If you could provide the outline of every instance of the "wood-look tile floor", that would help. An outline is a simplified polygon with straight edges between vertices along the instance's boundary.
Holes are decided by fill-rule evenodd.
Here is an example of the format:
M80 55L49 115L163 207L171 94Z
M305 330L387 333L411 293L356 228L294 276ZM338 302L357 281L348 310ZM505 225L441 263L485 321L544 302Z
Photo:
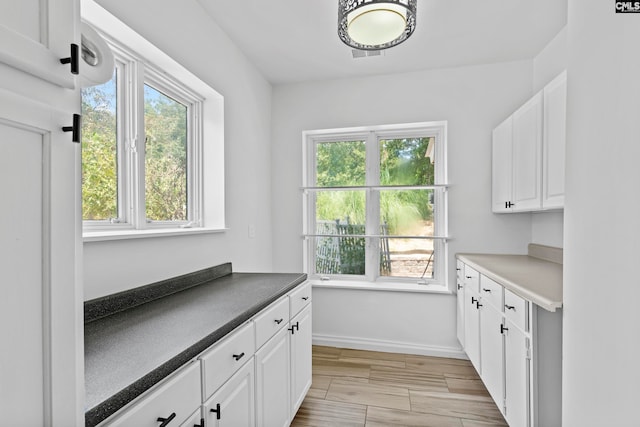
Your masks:
M466 360L344 349L329 347L313 346L313 382L309 392L291 425L295 427L310 426L349 426L380 427L411 426L454 427L482 427L507 425L470 362Z

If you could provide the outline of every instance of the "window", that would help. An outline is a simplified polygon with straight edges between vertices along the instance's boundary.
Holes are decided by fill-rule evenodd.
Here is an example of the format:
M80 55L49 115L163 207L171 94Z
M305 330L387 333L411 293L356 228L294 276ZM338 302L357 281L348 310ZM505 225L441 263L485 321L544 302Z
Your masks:
M82 88L82 204L85 241L141 237L179 233L211 232L224 230L224 112L223 97L206 84L105 11L96 9L88 11L95 27L109 29L101 32L114 53L115 67L111 80L101 85ZM109 35L108 30L118 34L117 40Z
M305 181L303 189L305 197L305 253L306 271L310 276L324 279L375 282L401 282L443 286L445 281L446 243L446 211L447 195L445 153L446 123L439 122L363 128L305 132Z

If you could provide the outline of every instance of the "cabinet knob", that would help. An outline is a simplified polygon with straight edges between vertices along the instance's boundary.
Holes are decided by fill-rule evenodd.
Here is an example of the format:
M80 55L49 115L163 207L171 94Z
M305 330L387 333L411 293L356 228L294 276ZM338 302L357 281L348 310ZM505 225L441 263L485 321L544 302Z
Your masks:
M210 411L211 412L216 414L216 419L221 419L221 410L219 402L217 405L216 403L216 408L211 408Z
M238 361L246 354L243 352L239 354L234 354L233 357L236 361Z
M162 423L158 426L161 427L165 427L176 417L176 413L174 411L173 413L169 415L170 416L166 418L160 417L157 418L157 422L161 422Z
M483 291L489 293L491 293L491 289L489 289L483 288Z
M309 298L310 297L302 297L302 300L307 301Z
M275 319L275 323L279 325L280 324L282 323L284 319L282 318L280 319Z
M459 290L463 288L464 287L460 284L457 284L457 289Z
M504 304L506 305L504 306L506 309L515 311L515 306L508 305Z
M476 308L478 309L484 305L480 304L479 300L478 299L476 302Z
M471 279L473 277L471 276L464 276L468 279Z
M202 417L199 424L194 424L194 426L192 427L205 427L204 417L203 419Z
M461 268L456 268L456 271L461 271Z
M503 334L505 333L503 332L510 330L502 324L500 326L500 333Z
M474 304L476 303L477 299L474 297L471 298L471 303Z

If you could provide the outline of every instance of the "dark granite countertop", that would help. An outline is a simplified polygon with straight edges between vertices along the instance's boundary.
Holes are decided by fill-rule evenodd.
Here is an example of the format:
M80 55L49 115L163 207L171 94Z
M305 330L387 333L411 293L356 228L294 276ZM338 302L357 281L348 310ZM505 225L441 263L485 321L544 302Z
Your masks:
M85 320L85 416L86 426L93 427L183 365L274 301L307 279L305 274L285 273L233 273L188 288L149 302L93 320Z

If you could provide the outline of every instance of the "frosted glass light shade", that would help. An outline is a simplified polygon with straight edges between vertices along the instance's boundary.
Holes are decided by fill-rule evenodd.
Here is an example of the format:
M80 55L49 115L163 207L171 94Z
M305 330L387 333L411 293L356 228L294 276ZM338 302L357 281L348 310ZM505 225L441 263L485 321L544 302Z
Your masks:
M363 45L381 45L392 41L401 36L406 26L406 9L397 5L391 4L380 4L362 7L348 14L347 21L347 31L352 40Z
M396 45L407 39L414 32L416 19L416 6L417 0L339 0L338 25L338 33L341 40L351 47L363 50L376 50L385 49Z

